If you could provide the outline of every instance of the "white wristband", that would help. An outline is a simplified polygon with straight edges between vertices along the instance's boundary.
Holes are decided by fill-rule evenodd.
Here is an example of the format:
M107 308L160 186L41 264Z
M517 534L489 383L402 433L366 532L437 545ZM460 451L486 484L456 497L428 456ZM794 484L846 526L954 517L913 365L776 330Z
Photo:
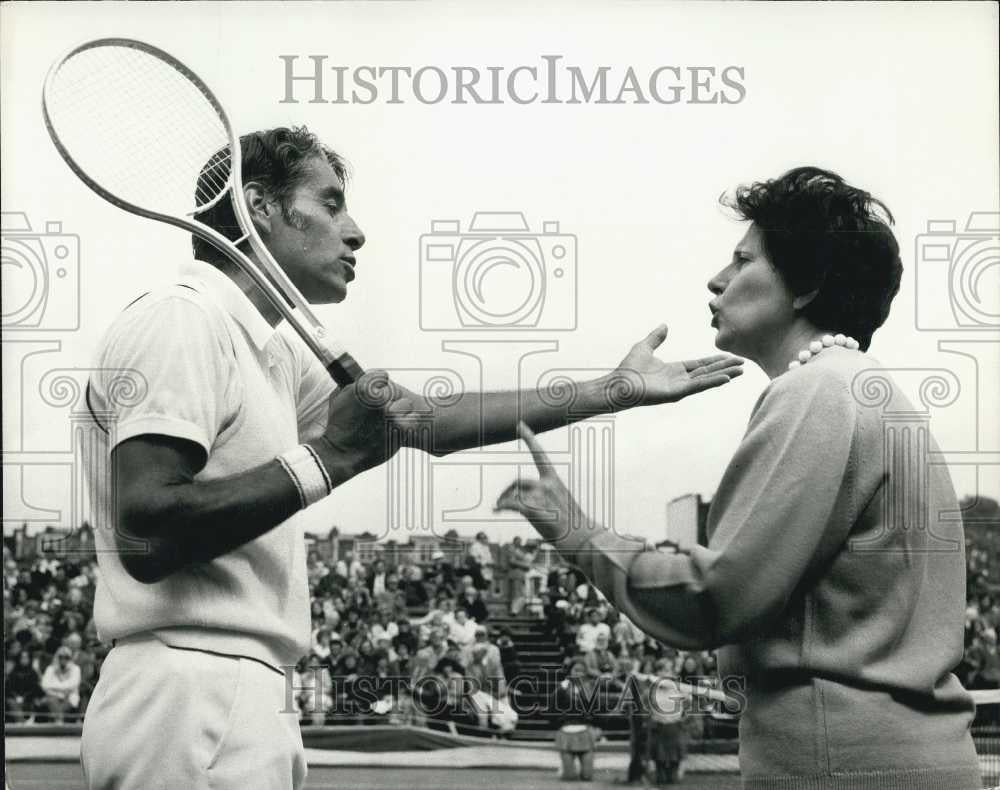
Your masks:
M281 455L277 459L296 486L303 508L307 507L325 497L331 492L333 487L330 477L316 452L309 445L301 445Z

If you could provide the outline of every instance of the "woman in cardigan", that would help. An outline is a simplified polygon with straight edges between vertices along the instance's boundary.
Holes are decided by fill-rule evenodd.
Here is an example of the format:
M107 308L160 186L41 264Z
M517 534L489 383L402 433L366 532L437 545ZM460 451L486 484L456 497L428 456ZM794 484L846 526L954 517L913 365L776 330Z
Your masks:
M709 283L717 347L753 360L771 379L752 412L746 434L722 478L708 517L708 544L683 553L658 552L589 521L574 502L528 429L521 428L542 474L539 481L518 480L499 497L498 508L520 511L629 618L657 639L684 650L718 649L719 671L725 681L744 680L746 704L741 721L740 765L746 790L975 790L982 787L969 727L975 709L971 699L951 671L962 658L965 581L964 542L955 494L946 468L912 452L910 433L886 424L880 411L865 404L865 380L892 392L894 414L915 410L866 351L875 330L884 322L901 278L901 265L886 206L831 172L801 167L773 180L739 188L728 204L750 223L731 260Z

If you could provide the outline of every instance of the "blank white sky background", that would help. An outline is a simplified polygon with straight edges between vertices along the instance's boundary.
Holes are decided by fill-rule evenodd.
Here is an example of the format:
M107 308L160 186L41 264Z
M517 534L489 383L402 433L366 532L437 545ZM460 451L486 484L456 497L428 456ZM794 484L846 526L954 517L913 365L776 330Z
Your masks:
M47 138L40 112L41 81L54 58L75 42L108 34L139 38L161 46L191 66L218 94L238 130L304 122L352 163L349 207L368 237L347 302L318 311L362 363L368 367L473 369L464 358L442 351L440 342L474 335L422 332L418 324L419 239L435 218L468 221L476 210L522 210L533 230L549 219L577 238L578 328L570 333L534 333L524 338L559 340L559 352L538 357L536 367L607 368L660 320L672 328L661 355L673 359L713 352L705 283L728 259L744 228L718 210L718 194L742 182L771 177L799 164L831 168L884 200L895 214L906 273L889 322L876 336L871 352L889 367L951 368L963 384L956 403L933 413L932 428L944 450L976 450L974 370L968 359L937 351L937 342L951 335L915 330L914 241L929 219L955 219L962 228L970 211L998 211L997 11L994 4L556 4L545 8L507 3L481 8L441 4L7 4L2 12L3 211L26 211L36 231L51 219L81 237L81 328L25 371L86 366L101 334L122 306L146 289L172 281L177 262L190 255L188 236L175 229L128 215L101 200L72 175ZM311 54L329 55L328 65L359 66L543 66L542 55L563 55L562 66L610 66L612 91L630 65L642 76L659 66L743 66L746 98L736 105L422 105L411 99L401 105L279 104L284 91L282 55L298 55L302 73ZM617 529L662 538L666 501L689 491L711 496L767 378L755 368L725 389L677 404L630 412L616 418L614 481ZM333 522L348 530L385 530L386 474L375 470L351 482L316 509L318 529ZM24 449L68 449L68 429L37 404L37 385L25 386L4 361L4 400L23 397ZM444 472L435 491L434 510L475 506L478 486L466 473ZM1000 449L996 365L980 374L988 410L979 413L979 450ZM954 468L957 492L1000 495L996 466L975 476L966 468ZM487 473L476 518L490 519L489 507L513 471L505 469ZM517 348L508 344L489 374L489 384L512 387ZM527 524L508 522L486 526L492 537L532 533ZM24 484L37 503L52 496L42 475ZM4 419L5 450L16 427L8 404ZM545 437L551 448L565 447L566 430ZM483 522L446 524L468 532Z

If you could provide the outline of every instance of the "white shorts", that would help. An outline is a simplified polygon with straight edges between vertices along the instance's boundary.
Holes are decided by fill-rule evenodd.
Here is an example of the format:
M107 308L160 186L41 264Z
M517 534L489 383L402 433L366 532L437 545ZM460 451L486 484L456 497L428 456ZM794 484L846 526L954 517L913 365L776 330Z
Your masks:
M258 661L170 647L151 637L131 638L113 648L102 665L99 681L87 707L80 749L88 790L296 790L304 785L306 765L297 714L286 711L286 683L283 675Z

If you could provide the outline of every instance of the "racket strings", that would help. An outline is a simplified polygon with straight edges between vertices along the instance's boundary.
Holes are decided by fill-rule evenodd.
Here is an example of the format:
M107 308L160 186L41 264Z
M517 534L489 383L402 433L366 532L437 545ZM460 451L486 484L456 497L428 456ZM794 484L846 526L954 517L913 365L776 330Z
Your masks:
M46 93L46 104L52 124L62 144L79 167L104 190L139 207L174 215L187 215L215 200L228 186L230 172L229 135L217 111L196 84L174 66L143 50L116 44L104 44L75 53L61 65Z
M228 145L213 155L203 167L198 177L195 194L196 204L199 208L208 204L227 186L230 174L230 164L231 160L230 151Z

